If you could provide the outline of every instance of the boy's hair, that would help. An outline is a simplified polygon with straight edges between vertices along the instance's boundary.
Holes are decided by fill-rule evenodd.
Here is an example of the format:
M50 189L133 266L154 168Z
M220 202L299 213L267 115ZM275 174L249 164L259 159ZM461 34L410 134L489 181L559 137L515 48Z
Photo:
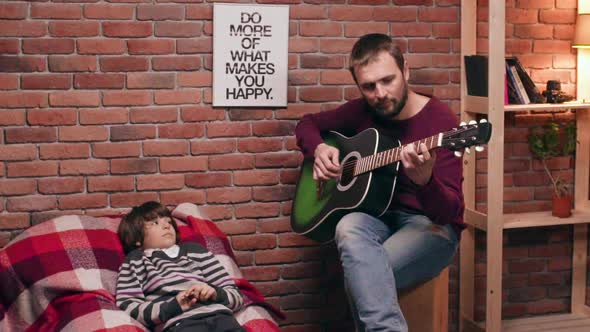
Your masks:
M384 34L377 33L373 33L362 36L354 45L351 51L349 63L349 69L356 83L357 79L354 71L357 66L362 66L366 65L380 53L384 51L388 52L394 59L399 68L403 72L405 61L401 50L398 45L394 43L390 37Z
M127 253L138 247L137 243L143 244L144 236L144 223L151 220L154 220L160 217L167 217L171 219L170 223L174 228L176 235L176 243L179 243L179 233L177 225L169 210L158 202L150 201L138 206L133 207L131 211L121 219L118 229L118 235L124 249L125 253Z

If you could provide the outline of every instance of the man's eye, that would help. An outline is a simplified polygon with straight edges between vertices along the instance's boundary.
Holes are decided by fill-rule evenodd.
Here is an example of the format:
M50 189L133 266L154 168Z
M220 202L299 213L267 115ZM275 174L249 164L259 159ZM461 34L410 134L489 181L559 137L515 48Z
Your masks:
M382 80L384 84L388 84L392 82L393 81L393 77L387 77Z
M365 84L367 85L362 85L362 88L365 90L369 91L374 89L375 88L375 84Z

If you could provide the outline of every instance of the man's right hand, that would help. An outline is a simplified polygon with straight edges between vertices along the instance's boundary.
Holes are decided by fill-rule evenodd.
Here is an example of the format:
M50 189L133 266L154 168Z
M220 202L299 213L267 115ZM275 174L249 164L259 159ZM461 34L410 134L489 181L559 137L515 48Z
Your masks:
M320 143L316 148L314 152L314 157L313 176L314 180L327 180L339 176L340 171L339 156L339 150L332 146L328 145L324 143Z

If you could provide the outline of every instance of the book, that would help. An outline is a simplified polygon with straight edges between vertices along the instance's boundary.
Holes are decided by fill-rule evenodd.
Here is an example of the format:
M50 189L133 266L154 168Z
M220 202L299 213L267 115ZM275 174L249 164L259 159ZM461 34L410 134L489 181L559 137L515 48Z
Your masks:
M488 61L487 56L477 55L472 55L470 56L465 56L464 58L466 77L467 91L468 95L486 97L488 94Z
M517 57L506 57L506 62L510 65L515 67L521 81L526 91L531 103L543 103L545 102L544 98L537 87L532 80L528 73L524 68Z
M515 66L510 65L508 66L509 70L509 76L513 79L516 90L517 93L522 104L529 104L531 103L526 90L522 82Z

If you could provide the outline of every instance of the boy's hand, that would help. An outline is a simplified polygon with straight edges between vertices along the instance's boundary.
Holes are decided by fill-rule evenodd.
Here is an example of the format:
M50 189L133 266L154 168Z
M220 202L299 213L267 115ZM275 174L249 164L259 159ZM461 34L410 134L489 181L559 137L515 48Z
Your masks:
M176 297L177 302L178 302L181 307L182 310L185 311L187 310L198 301L195 297L189 296L188 289L187 291L183 291L178 293Z
M187 296L197 300L195 301L204 302L210 300L215 301L217 297L217 294L215 289L209 285L205 283L198 283L192 285L187 291L188 295Z

